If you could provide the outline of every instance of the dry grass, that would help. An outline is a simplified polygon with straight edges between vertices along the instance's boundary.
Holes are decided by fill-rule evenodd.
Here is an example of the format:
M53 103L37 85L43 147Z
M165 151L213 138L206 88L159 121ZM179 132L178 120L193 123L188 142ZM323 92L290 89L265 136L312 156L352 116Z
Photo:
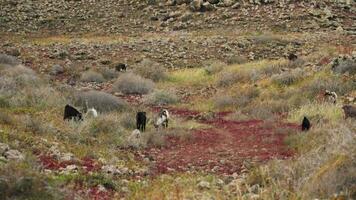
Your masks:
M218 60L206 60L208 61L204 61L203 64L205 71L210 75L215 74L221 71L222 69L223 71L223 68L227 66L226 64Z
M116 92L121 92L125 94L147 94L153 91L155 85L151 80L143 78L140 76L131 73L128 73L121 75L113 85L113 90Z
M272 76L272 82L280 86L289 86L301 80L305 77L305 75L304 71L300 68L297 68L290 71L283 72Z

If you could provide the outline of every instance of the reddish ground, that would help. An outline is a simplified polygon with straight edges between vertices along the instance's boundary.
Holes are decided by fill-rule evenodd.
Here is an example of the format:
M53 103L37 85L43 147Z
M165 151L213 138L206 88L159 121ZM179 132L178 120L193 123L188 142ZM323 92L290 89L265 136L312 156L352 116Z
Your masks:
M244 160L250 160L262 162L273 158L288 158L294 153L286 147L283 141L289 131L286 129L298 129L298 125L279 123L275 122L271 124L260 120L236 121L228 120L224 119L228 113L218 113L214 119L200 122L211 125L212 128L201 130L196 130L192 132L193 137L188 140L182 141L177 138L171 137L167 138L167 145L162 148L150 148L145 150L146 155L153 158L156 162L154 169L154 173L166 173L172 171L192 171L196 170L213 172L221 174L230 174L240 171ZM170 109L172 115L188 118L200 114L194 111L184 110Z

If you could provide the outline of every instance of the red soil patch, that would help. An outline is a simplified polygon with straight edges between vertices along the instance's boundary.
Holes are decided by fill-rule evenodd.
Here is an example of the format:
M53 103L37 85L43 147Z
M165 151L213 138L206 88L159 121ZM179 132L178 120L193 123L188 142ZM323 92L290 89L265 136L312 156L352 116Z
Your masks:
M194 171L194 170L218 173L221 174L230 174L240 171L244 160L250 160L262 162L275 158L283 159L292 156L293 152L284 145L284 139L288 134L287 129L298 129L297 125L293 124L279 123L275 122L271 123L264 122L260 120L239 121L225 120L224 117L229 113L225 112L216 114L216 118L212 120L200 122L213 126L211 128L192 132L192 138L188 140L182 141L174 137L168 137L166 146L162 148L149 148L143 153L157 161L152 173L166 173L172 171ZM169 109L173 115L189 118L193 115L198 115L198 112L185 110Z
M83 168L85 171L86 172L91 172L100 170L101 166L101 164L94 161L96 160L89 158L85 157L80 160L74 161L60 161L50 155L46 155L44 154L38 156L40 162L44 168L45 169L54 170L58 170L66 168L69 165L76 165L79 167Z

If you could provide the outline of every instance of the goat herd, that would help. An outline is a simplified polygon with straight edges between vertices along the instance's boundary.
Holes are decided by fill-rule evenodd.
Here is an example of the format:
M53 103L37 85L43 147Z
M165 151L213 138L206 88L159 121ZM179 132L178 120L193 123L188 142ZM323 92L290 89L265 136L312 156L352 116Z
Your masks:
M83 116L81 112L80 112L75 108L69 105L66 105L64 111L64 120L68 120L81 121L83 120ZM159 113L158 117L154 124L155 128L163 127L166 128L168 127L169 113L167 109L162 109ZM146 112L137 112L136 117L136 127L138 131L144 132L145 130L147 121ZM86 113L86 116L97 117L98 113L95 108L89 108Z
M83 120L83 114L70 105L66 105L64 111L64 120L70 120L79 121ZM161 127L166 128L168 127L168 121L170 117L167 109L161 109L157 118L154 124L154 127L157 128ZM147 121L146 112L137 112L136 117L136 130L133 132L138 132L138 134L145 131ZM342 108L344 112L346 118L356 118L356 107L351 105L344 105ZM331 103L336 104L338 96L335 92L331 92L327 90L321 95L323 99ZM305 115L301 124L301 131L307 131L311 128L311 123L309 119ZM91 108L86 110L86 116L98 117L98 114L95 108Z

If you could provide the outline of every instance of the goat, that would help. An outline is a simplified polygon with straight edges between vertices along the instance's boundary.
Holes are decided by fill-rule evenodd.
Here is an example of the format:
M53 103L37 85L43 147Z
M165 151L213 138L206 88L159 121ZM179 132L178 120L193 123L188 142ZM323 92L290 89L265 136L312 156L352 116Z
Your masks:
M115 66L116 71L126 71L127 69L127 64L121 63L119 63L116 65Z
M136 117L136 128L142 132L146 131L145 130L146 123L147 121L146 112L137 112Z
M159 114L158 118L154 126L157 128L160 126L164 127L165 128L169 127L168 126L169 113L167 109L162 109Z
M91 117L96 118L98 115L98 113L96 109L95 108L91 108L87 110L86 115L87 117Z
M326 97L328 101L334 103L335 105L338 97L336 93L334 92L330 92L329 90L325 90L324 96Z
M341 108L344 110L345 118L346 120L348 117L355 118L356 118L356 107L355 107L351 105L345 105Z
M83 114L78 111L78 110L71 106L67 104L65 107L64 112L64 120L74 120L76 121L83 120L82 115Z
M288 59L291 61L295 61L294 60L298 59L298 56L293 53L291 53L288 55Z
M310 122L307 117L304 116L301 127L302 127L302 131L308 131L309 130L311 125Z

